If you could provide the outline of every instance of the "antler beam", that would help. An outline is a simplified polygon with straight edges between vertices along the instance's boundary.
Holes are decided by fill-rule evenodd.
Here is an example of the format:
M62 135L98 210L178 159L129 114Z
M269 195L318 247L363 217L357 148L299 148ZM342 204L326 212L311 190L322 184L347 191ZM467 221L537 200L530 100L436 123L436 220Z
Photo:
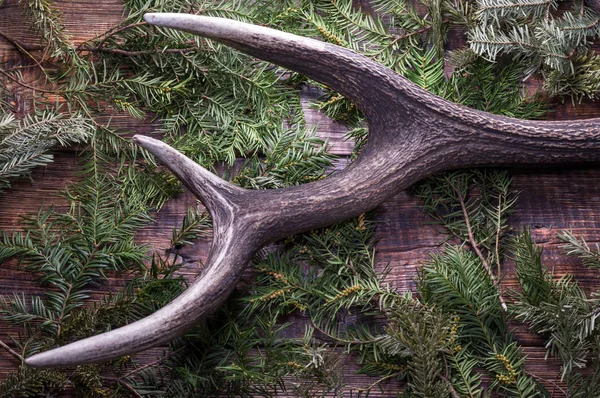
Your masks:
M291 235L338 222L372 209L391 196L426 176L447 169L483 166L534 165L593 162L600 161L600 119L560 122L518 120L469 109L446 101L427 92L394 72L371 60L348 49L271 29L225 19L181 14L146 14L145 20L154 25L182 30L217 40L246 53L298 72L327 85L349 98L364 112L369 125L369 141L357 160L347 168L323 180L296 187L259 191L241 189L215 176L166 144L147 137L135 136L134 141L152 153L176 175L205 205L213 217L214 239L205 270L188 290L167 306L148 317L118 329L27 358L26 364L37 367L53 367L99 362L135 352L166 342L179 335L215 310L229 295L254 253L267 243Z

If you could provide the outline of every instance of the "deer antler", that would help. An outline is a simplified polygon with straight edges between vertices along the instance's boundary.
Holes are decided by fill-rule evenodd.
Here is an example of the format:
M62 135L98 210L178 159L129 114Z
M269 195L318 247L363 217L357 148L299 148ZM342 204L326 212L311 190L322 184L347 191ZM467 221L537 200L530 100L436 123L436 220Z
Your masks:
M476 111L448 102L429 93L394 72L371 60L348 49L271 29L225 19L181 14L148 14L144 17L150 24L183 30L214 39L257 57L299 72L336 90L354 102L366 115L370 130L368 143L354 164L326 179L296 187L259 191L241 189L215 176L166 144L147 137L135 136L134 141L152 153L176 175L207 207L214 220L213 245L203 274L178 298L153 315L118 329L33 356L25 360L29 366L44 367L74 365L97 362L136 352L165 342L179 335L215 310L233 289L243 269L257 250L270 241L337 222L370 210L400 190L433 173L448 169L480 166L535 165L600 161L600 119L558 122L524 121Z

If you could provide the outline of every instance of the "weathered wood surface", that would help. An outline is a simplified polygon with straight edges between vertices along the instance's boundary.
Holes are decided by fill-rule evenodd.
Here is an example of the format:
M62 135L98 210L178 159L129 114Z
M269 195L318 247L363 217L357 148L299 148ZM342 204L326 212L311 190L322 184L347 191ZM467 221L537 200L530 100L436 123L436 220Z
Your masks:
M598 208L600 201L600 167L513 170L514 188L520 192L515 212L510 216L510 224L516 231L525 226L531 227L533 237L544 249L544 262L554 268L557 274L573 273L588 292L597 289L597 275L584 268L578 261L561 254L556 234L562 229L569 228L592 244L600 241L600 220ZM444 238L419 209L419 200L408 190L383 203L376 213L378 242L377 249L378 267L393 266L388 278L390 284L400 290L411 288L418 268L431 252L437 250ZM55 163L34 172L32 181L18 181L10 191L0 195L0 229L13 229L17 224L19 215L36 212L42 203L65 206L55 195L72 178L78 164L77 153L67 150L58 152ZM66 25L75 42L81 42L103 32L118 22L122 15L122 6L118 0L100 2L77 1L58 2L64 14ZM190 193L184 193L169 202L157 216L156 221L138 234L139 241L148 243L159 250L166 250L172 229L180 224L187 207L196 201ZM545 351L542 340L518 328L518 337L532 361L536 375L546 380L557 381L559 377L557 362L550 360L544 361ZM38 40L25 29L21 9L16 0L5 0L0 7L0 30L24 42L35 44ZM0 265L0 294L23 293L27 295L41 292L31 283L31 274L18 270L13 261ZM343 140L344 127L328 120L318 113L307 108L307 122L319 125L318 132L329 139L334 153L347 156L352 145ZM551 117L558 120L600 116L600 104L586 102L575 108L570 104L557 104ZM179 253L190 263L186 270L192 278L199 266L198 260L206 259L208 242L201 242ZM0 37L0 61L5 68L29 62L18 54L10 43ZM113 118L113 124L134 131L150 131L152 126L122 117ZM352 373L354 366L348 361L343 372L352 386L365 386L371 383L371 379ZM17 364L14 358L4 351L0 351L0 380ZM24 114L28 111L28 89L17 86L17 109ZM507 261L503 268L506 275L502 282L503 288L515 287L514 267ZM18 330L11 329L6 323L0 323L0 340L10 343L8 336L18 334ZM398 386L392 382L384 386L384 391L371 396L395 396ZM302 333L306 320L298 316L289 333ZM151 361L158 355L159 351L139 354L140 360ZM119 279L112 279L103 289L122 284ZM26 72L25 76L35 80L35 69ZM304 103L308 103L309 91Z

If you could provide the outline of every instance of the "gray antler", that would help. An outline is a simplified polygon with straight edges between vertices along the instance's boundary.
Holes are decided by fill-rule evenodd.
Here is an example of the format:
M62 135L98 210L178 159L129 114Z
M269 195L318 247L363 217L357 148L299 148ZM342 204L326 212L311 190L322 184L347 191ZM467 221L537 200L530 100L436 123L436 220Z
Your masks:
M370 127L369 141L359 158L346 169L320 181L297 187L260 191L244 190L218 178L169 146L151 138L136 136L133 140L158 158L205 204L214 219L214 241L204 272L188 290L171 303L151 316L121 328L30 357L25 362L31 366L47 367L92 363L136 352L174 338L215 310L233 289L243 269L257 250L270 241L340 221L370 210L400 190L433 173L448 169L481 166L577 163L600 160L600 120L564 122L523 121L472 110L443 100L418 87L392 71L351 50L267 28L224 19L180 14L147 14L145 18L151 24L183 30L218 40L239 50L306 75L333 88L353 101L365 114Z

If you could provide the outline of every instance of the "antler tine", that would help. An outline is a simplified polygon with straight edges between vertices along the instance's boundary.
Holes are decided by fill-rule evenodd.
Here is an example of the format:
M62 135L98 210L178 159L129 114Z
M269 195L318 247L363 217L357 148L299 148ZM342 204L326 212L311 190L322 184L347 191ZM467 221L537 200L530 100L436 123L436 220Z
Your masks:
M517 151L507 151L507 141L513 141L514 146L523 146L536 154L542 146L551 146L562 152L573 146L590 148L598 132L598 120L561 122L529 121L499 116L471 109L449 102L430 93L380 64L351 50L335 45L269 28L221 18L172 13L149 13L144 16L145 20L154 25L181 30L211 38L259 58L303 74L334 89L356 104L365 114L369 123L369 143L365 151L369 151L375 146L379 151L385 146L397 149L409 137L413 140L441 140L446 144L463 147L462 157L453 156L454 160L460 159L461 163L452 165L445 161L444 168L483 165L526 164L544 162L569 161L571 155L559 154L552 160L546 155L544 159ZM580 153L579 161L590 160L589 153ZM465 149L477 146L472 156ZM481 150L487 151L486 156L481 156Z
M297 187L260 191L251 191L237 188L213 175L167 145L146 137L136 136L135 141L154 154L174 172L207 206L215 219L213 245L204 272L186 292L155 314L122 328L27 358L27 365L48 367L96 362L139 351L175 337L216 309L234 287L241 270L260 247L269 241L340 221L372 209L402 189L433 173L451 168L515 164L551 164L600 160L600 120L569 122L532 122L497 116L468 109L438 98L370 59L343 48L262 27L224 19L180 14L146 14L149 23L188 31L216 39L250 54L305 74L332 87L356 103L366 114L370 129L368 145L356 161L347 168L323 180Z
M252 234L252 219L245 216L247 203L246 195L249 191L239 188L216 176L163 142L145 136L134 136L134 141L154 155L174 173L207 207L213 219L213 244L203 272L191 286L171 303L148 317L110 332L85 339L29 357L24 362L31 367L52 367L78 365L106 360L142 350L170 340L182 334L200 320L215 311L230 294L241 274L241 270L247 265L256 251L265 243L261 233Z
M375 117L379 106L390 99L381 88L389 85L390 80L396 80L396 74L387 68L348 49L313 39L299 36L269 28L221 18L174 13L148 13L143 17L147 22L157 26L177 29L214 39L248 54L303 74L332 88L354 102L361 110ZM402 86L403 80L396 83Z
M214 220L224 216L223 212L225 207L231 207L237 199L241 198L245 190L234 185L218 177L187 157L161 141L144 136L138 135L134 135L133 141L151 153L161 162L169 168L186 186L195 196L199 198L209 211Z
M62 347L31 356L25 360L26 364L33 367L53 367L79 365L104 361L143 350L168 341L182 334L193 325L216 310L233 290L242 270L248 263L255 252L254 243L245 238L243 231L230 225L217 232L215 238L219 240L219 245L213 247L207 261L206 271L183 293L173 301L150 316L110 332L84 339ZM223 234L223 231L238 231L235 235Z

